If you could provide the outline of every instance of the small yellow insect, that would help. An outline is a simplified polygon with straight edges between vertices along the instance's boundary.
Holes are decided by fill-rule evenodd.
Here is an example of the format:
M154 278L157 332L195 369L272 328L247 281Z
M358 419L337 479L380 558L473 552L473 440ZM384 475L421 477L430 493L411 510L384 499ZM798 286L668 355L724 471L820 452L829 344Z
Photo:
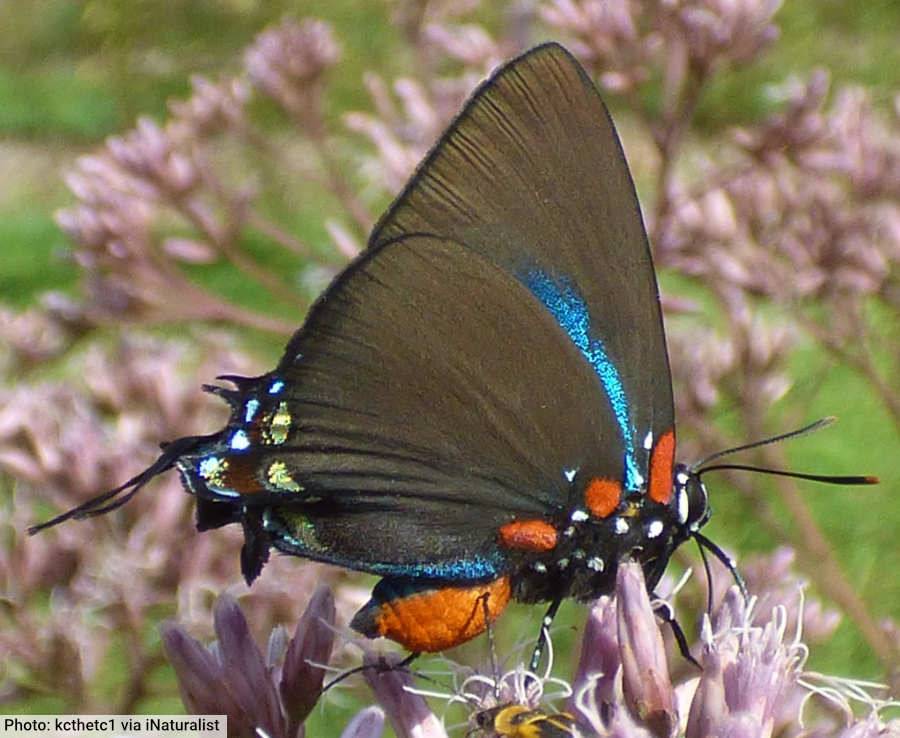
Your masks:
M476 729L486 736L497 736L501 738L571 738L576 735L573 715L565 712L549 713L519 704L506 704L483 710L475 714L474 719Z

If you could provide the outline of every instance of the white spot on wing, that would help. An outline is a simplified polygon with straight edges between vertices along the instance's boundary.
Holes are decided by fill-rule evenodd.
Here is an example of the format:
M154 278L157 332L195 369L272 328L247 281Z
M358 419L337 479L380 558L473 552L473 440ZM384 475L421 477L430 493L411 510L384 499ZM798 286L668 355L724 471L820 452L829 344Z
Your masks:
M260 406L259 401L254 398L247 401L245 407L245 422L250 423L255 416Z
M241 430L238 430L232 435L229 446L234 450L240 451L245 450L250 447L251 443L245 431Z
M644 439L643 444L644 449L651 450L653 442L653 435L652 431L648 431L648 432Z
M570 520L574 522L583 522L589 519L589 515L585 510L577 509L572 512L570 516Z
M615 533L619 535L623 535L629 532L630 527L628 523L624 518L619 517L615 519Z
M605 567L604 561L599 557L592 557L586 561L586 566L590 569L599 572L603 571Z
M218 473L222 466L222 462L220 458L213 456L202 458L198 466L199 474L206 479L213 477Z
M572 482L577 474L577 469L570 469L563 472L564 476L568 482Z

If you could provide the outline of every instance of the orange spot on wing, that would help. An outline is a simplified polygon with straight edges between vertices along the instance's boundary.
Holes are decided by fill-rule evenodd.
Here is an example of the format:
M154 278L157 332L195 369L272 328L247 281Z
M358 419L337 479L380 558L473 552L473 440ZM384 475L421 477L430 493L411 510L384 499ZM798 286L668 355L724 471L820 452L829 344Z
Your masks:
M511 594L509 577L502 577L492 582L464 587L450 587L419 592L382 603L374 620L376 633L365 633L371 637L378 635L389 638L399 643L411 652L438 652L458 645L482 633L487 627L488 621L493 622L502 613L509 601ZM486 595L487 599L486 608L483 600Z
M589 483L585 491L585 504L593 516L600 518L606 518L616 509L620 501L622 488L620 482L610 479L595 477Z
M652 500L661 504L668 504L671 498L673 486L673 471L675 451L675 438L674 429L668 431L659 438L651 453L650 466L649 496Z
M557 530L549 523L543 520L537 520L513 521L502 526L499 530L499 542L503 547L536 552L545 552L554 549L557 544Z

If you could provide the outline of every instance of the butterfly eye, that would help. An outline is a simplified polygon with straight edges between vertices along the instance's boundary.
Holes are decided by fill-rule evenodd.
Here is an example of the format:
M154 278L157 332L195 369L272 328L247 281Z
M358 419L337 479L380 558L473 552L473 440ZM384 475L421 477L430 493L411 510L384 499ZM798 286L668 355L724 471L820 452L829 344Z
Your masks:
M699 477L693 475L688 478L686 490L688 514L687 515L686 525L692 532L696 532L708 522L711 514L711 510L708 500L708 494L706 489Z
M711 511L708 501L708 493L700 477L683 464L677 464L674 482L674 494L672 503L676 511L678 523L693 534L709 521Z

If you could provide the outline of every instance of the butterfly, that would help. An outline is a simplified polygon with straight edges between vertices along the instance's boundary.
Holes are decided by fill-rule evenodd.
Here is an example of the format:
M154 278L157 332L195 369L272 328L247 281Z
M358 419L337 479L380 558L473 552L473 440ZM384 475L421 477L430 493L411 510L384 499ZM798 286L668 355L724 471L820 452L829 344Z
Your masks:
M692 538L733 569L730 559L700 532L711 514L701 474L713 467L676 463L676 436L671 379L656 278L635 188L612 120L588 74L565 48L550 42L509 61L478 88L374 228L365 251L340 274L314 304L275 369L257 378L221 377L234 387L205 387L230 403L231 416L223 430L166 444L157 462L124 484L34 529L103 513L122 505L154 477L173 467L197 502L197 529L204 531L232 524L243 527L242 572L249 584L259 575L272 550L382 576L369 601L356 615L351 626L368 637L388 636L414 653L443 651L483 632L511 600L549 603L546 626L565 597L588 601L613 590L618 563L628 556L639 561L652 592L677 546ZM537 667L544 629L531 662ZM845 484L872 480L844 477Z

